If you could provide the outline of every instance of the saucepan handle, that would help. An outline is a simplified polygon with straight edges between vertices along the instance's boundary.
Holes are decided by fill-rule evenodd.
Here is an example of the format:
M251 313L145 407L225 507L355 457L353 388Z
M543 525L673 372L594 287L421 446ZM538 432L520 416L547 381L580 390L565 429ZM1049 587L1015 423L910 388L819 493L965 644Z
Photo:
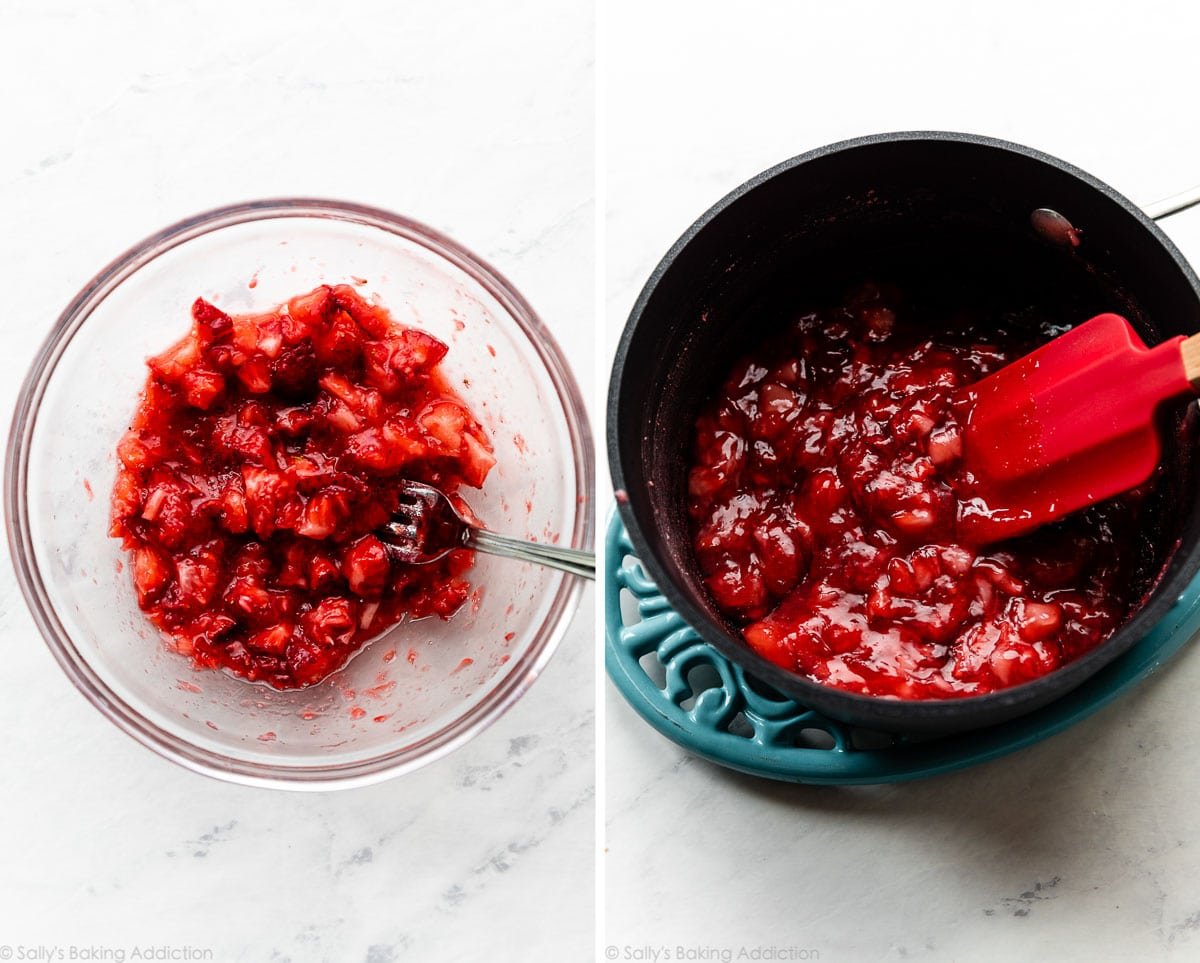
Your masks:
M1166 218L1200 204L1200 185L1196 185L1184 191L1152 203L1143 206L1143 210L1148 216L1156 221Z

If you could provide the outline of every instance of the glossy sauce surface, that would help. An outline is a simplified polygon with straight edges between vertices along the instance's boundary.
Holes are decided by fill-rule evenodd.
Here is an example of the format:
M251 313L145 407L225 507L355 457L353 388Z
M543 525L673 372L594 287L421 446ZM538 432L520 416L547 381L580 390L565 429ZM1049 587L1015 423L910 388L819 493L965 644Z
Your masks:
M967 317L950 327L926 324L895 289L868 283L836 307L801 315L738 362L696 422L689 485L689 507L696 558L715 603L742 630L748 644L773 663L822 683L858 693L909 699L948 698L996 691L1048 673L1099 645L1127 618L1137 593L1138 515L1146 490L1134 492L1007 543L985 546L971 542L969 518L984 509L962 464L961 428L970 401L966 388L1033 347L1030 336Z
M219 668L282 689L314 684L342 665L364 643L404 617L452 616L472 591L465 577L474 554L462 549L429 566L402 565L374 534L395 512L399 479L423 480L453 495L463 485L481 487L494 462L490 443L475 417L443 377L439 366L448 346L423 331L402 327L347 285L320 287L262 315L230 317L202 299L193 304L191 331L183 340L148 362L150 373L129 430L118 446L119 470L112 497L112 534L130 554L132 575L142 610L198 668Z

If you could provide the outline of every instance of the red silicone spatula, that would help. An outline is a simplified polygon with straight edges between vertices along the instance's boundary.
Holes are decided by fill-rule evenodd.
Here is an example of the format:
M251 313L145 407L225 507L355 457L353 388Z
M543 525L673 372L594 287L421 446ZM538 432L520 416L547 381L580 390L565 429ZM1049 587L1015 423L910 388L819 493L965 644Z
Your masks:
M981 544L1018 535L1071 512L1137 487L1150 477L1160 458L1160 443L1154 415L1163 402L1200 393L1200 336L1176 337L1148 349L1125 319L1113 313L1094 317L971 387L973 402L963 436L963 465L978 480L980 501L966 505L959 521L960 535Z

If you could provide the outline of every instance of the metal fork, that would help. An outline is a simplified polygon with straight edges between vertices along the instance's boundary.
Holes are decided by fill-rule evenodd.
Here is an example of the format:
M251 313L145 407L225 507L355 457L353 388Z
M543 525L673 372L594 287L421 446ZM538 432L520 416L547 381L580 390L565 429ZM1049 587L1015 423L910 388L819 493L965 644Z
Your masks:
M390 547L398 560L410 564L423 564L436 561L455 549L464 548L538 564L595 580L595 556L589 552L530 542L491 532L465 519L443 492L429 485L407 480L401 483L401 495L396 519L384 526L381 537Z

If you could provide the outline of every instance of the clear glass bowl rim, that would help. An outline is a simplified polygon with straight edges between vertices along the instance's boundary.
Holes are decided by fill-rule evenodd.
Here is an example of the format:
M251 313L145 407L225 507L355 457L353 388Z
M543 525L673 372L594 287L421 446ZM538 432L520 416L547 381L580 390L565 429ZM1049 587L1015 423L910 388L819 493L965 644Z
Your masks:
M488 292L520 327L545 366L566 417L576 482L576 510L570 545L591 546L594 533L594 444L581 392L557 344L531 306L502 274L457 242L422 223L375 207L330 199L285 197L250 201L216 208L181 220L138 243L112 261L87 282L60 315L36 355L17 400L8 441L4 482L4 506L9 544L18 583L37 626L56 661L83 696L121 730L156 753L195 772L240 784L289 789L324 790L376 783L437 760L477 735L517 701L537 678L559 644L584 590L583 580L566 576L532 642L498 686L466 713L415 744L365 760L336 765L273 765L244 761L197 746L157 726L130 706L93 671L64 629L45 589L33 550L27 499L28 455L42 397L71 338L108 294L155 258L196 237L239 224L285 218L320 218L375 227L417 244L463 271Z

